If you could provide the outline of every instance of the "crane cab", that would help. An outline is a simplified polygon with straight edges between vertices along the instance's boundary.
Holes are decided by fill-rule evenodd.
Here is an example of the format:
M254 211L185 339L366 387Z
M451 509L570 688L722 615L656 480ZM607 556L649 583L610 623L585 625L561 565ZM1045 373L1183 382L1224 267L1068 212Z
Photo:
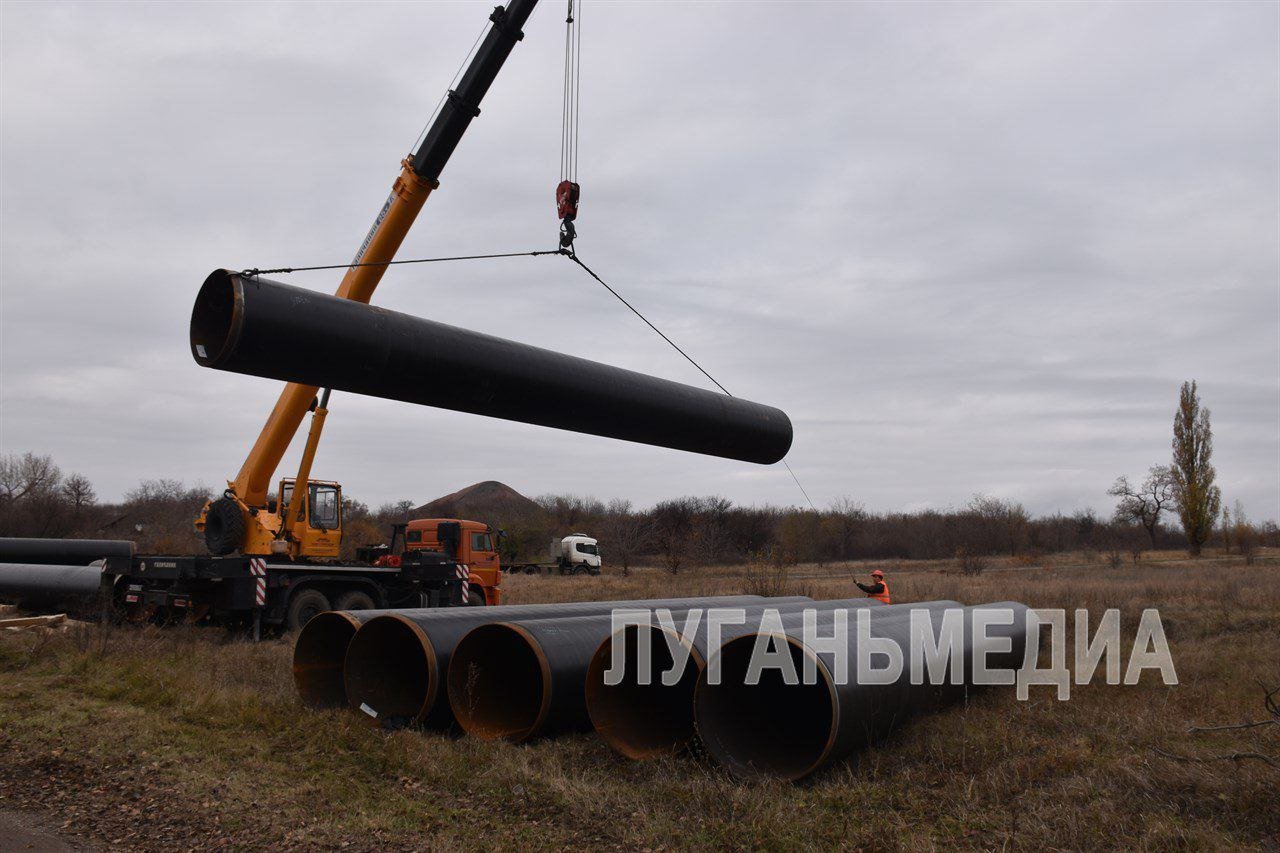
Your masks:
M290 514L296 483L295 478L286 478L281 480L278 493L279 497L274 512L279 529L289 529L293 535L291 544L296 551L292 556L311 559L330 560L338 558L342 534L342 504L341 485L336 482L328 481L308 480L305 523L298 523L299 519Z

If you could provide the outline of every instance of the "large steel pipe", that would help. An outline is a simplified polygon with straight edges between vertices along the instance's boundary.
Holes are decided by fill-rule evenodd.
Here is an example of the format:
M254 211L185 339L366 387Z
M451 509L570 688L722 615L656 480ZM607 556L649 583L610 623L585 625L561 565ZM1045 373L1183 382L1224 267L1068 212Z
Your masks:
M299 633L294 648L292 668L296 688L304 705L314 709L345 707L347 702L343 673L343 664L349 644L358 630L365 622L391 611L385 610L360 610L356 611L330 611L319 614L310 619Z
M539 425L763 464L782 460L791 445L792 427L787 415L777 408L324 294L226 270L216 270L208 276L197 296L190 324L190 344L194 358L202 366Z
M614 750L631 759L648 759L692 749L696 743L693 703L694 688L708 657L708 622L700 621L692 634L682 633L683 625L676 624L676 632L655 622L645 625L629 625L604 638L589 661L584 690L585 700L593 727ZM861 597L852 599L806 601L769 605L783 616L810 609L815 611L864 608L886 608L876 599ZM719 625L719 642L759 630L765 608L751 609L745 623ZM611 685L605 675L613 668L616 654L621 676ZM661 674L671 672L670 685ZM650 662L650 666L641 668L642 659Z
M469 632L455 647L448 669L448 699L455 718L466 733L485 739L503 738L517 743L542 735L589 728L591 723L584 696L585 680L594 652L615 627L612 613L598 615L501 621L480 625ZM752 615L765 608L814 604L808 597L774 598L748 602L737 596L701 599L694 605L667 607L676 622L683 625L691 609L740 608Z
M101 568L96 566L0 563L0 601L8 601L34 610L82 607L98 595L101 581Z
M344 707L348 704L343 670L348 648L358 629L373 618L391 613L407 614L434 620L461 618L471 620L481 613L490 620L536 618L558 612L563 604L530 604L487 607L479 611L468 608L405 608L378 610L329 611L312 618L299 633L295 643L292 666L295 684L303 704L313 708ZM608 607L610 602L601 602L596 607Z
M850 625L847 678L840 678L833 654L806 646L798 623L790 616L783 618L783 631L774 638L783 645L795 672L802 672L808 659L818 676L812 683L790 682L778 669L764 669L754 685L746 678L760 635L747 634L724 642L698 680L694 703L698 732L710 755L739 779L765 776L795 781L871 742L915 714L935 709L973 686L971 655L975 645L974 613L986 609L1012 613L1013 625L991 625L986 636L1008 641L1010 650L986 657L988 668L1013 670L1022 665L1028 642L1025 605L1009 601L963 609L962 676L953 682L949 669L942 681L911 685L909 663L895 680L886 684L861 683L856 674L858 635ZM910 617L886 610L871 612L871 636L895 641L909 662L912 633ZM930 603L914 606L926 609L936 637L947 608ZM713 685L707 674L718 667L720 682Z
M344 681L348 703L387 728L413 724L440 728L455 722L445 695L445 681L452 652L463 636L481 624L520 617L543 618L606 614L615 609L626 609L695 606L702 599L633 600L513 606L524 613L501 612L506 607L450 608L387 613L363 624L349 643L344 665ZM741 596L743 603L761 600L756 596Z
M135 542L125 540L92 540L36 538L0 538L0 563L45 564L67 566L85 566L99 559L110 557L133 557Z

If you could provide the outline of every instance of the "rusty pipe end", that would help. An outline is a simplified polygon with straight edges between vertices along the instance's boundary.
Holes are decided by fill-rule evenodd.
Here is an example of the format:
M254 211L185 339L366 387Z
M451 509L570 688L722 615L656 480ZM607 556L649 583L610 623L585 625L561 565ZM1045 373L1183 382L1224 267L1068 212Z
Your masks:
M348 703L343 673L343 667L348 647L360 626L360 622L350 614L340 611L328 611L310 619L298 635L294 649L292 667L295 685L304 705L316 709L342 707Z
M434 706L438 694L437 657L431 641L419 625L397 612L373 618L357 630L348 647L344 663L344 683L348 705L369 716L376 723L384 727L397 727L424 721Z
M508 622L496 622L479 626L467 633L454 649L448 669L448 698L455 718L467 734L483 739L505 739L515 742L525 741L536 735L546 723L552 699L552 681L549 663L538 642L520 625Z
M698 735L713 758L734 776L745 779L765 777L795 782L817 770L830 757L839 727L839 697L826 666L799 641L783 634L750 634L734 638L722 646L699 676L694 693L694 713ZM800 683L787 684L782 672L775 668L762 669L756 684L747 684L747 674L758 636L785 643L794 672L801 674ZM818 677L814 684L803 684L804 661L807 656L815 661ZM709 677L719 658L719 684L710 683Z
M593 655L587 671L585 695L589 716L597 732L614 750L631 759L642 760L676 753L691 747L696 737L693 713L694 687L705 662L700 652L674 632L657 625L628 625L605 639ZM684 643L689 653L680 672L668 678L675 683L667 685L663 675L674 668L672 648ZM621 651L622 678L615 684L606 684L606 672L612 668L615 645L619 643ZM641 650L647 650L651 664L646 683L640 668Z

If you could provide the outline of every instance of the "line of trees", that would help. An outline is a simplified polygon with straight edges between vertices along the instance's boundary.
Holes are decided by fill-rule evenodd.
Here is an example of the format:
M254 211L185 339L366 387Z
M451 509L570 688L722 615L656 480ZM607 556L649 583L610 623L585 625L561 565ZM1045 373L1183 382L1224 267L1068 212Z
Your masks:
M664 501L647 510L636 510L623 500L606 504L588 497L548 496L537 499L542 511L523 518L489 520L505 529L511 557L528 555L517 551L526 543L541 549L551 536L582 528L600 537L607 561L624 569L639 561L659 565L674 574L697 565L736 563L764 558L777 563L846 561L865 559L963 559L1004 555L1032 560L1043 554L1066 551L1090 551L1131 554L1151 548L1174 549L1183 543L1181 531L1160 527L1149 529L1124 519L1101 519L1092 510L1032 517L1021 504L978 494L964 508L903 513L873 513L847 497L821 511L790 508L736 506L722 497L687 497ZM1280 547L1280 532L1273 523L1260 529L1243 519L1240 533ZM1223 545L1237 535L1235 522L1220 538Z
M792 508L736 506L723 497L679 497L639 510L623 499L610 502L572 495L547 495L515 514L508 503L472 516L504 531L504 558L521 560L540 557L551 538L582 530L600 538L608 561L627 570L639 560L678 573L694 566L766 559L776 563L845 561L863 559L956 559L978 567L985 556L1004 555L1034 559L1041 554L1066 551L1128 553L1185 546L1195 556L1211 541L1251 558L1258 544L1280 546L1276 523L1253 524L1238 501L1227 510L1215 482L1209 410L1201 405L1195 382L1184 383L1174 422L1171 464L1152 467L1140 484L1121 476L1107 493L1119 499L1112 519L1100 519L1092 511L1032 517L1020 503L979 494L961 509L873 514L852 498L843 498L821 511ZM64 474L50 457L27 453L0 457L0 536L133 538L141 551L151 553L202 553L204 547L191 524L212 491L171 480L146 480L117 503L98 503L92 484L79 473ZM357 499L344 499L344 556L353 557L356 546L386 541L391 523L411 519L415 503L405 500L371 509ZM1164 524L1165 515L1177 516L1181 530Z

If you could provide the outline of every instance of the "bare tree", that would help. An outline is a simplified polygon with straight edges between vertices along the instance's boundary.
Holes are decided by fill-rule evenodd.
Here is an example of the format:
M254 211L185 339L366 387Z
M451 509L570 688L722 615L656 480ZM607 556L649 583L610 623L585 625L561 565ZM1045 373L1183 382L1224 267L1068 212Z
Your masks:
M1195 381L1184 382L1181 389L1179 406L1174 418L1173 455L1171 468L1176 502L1191 556L1199 556L1204 545L1210 537L1221 506L1221 492L1214 482L1217 473L1211 463L1212 447L1212 435L1209 409L1201 406Z
M1232 539L1234 527L1230 511L1226 506L1222 508L1221 520L1218 526L1218 531L1221 538L1223 553L1230 553L1232 544Z
M1011 555L1016 555L1028 545L1029 516L1022 504L978 493L971 500L963 516L972 528L971 535L976 541L971 542L970 550L981 550L987 553L1006 551Z
M94 504L96 500L96 492L88 479L79 473L73 473L62 485L62 491L73 509L78 512Z
M664 567L671 575L676 575L685 564L690 552L690 542L697 505L697 499L685 497L662 502L656 505L651 512L654 528L654 538Z
M11 454L0 458L0 499L7 503L15 503L40 493L55 490L61 482L62 476L61 472L50 456L39 456L29 451L21 455Z
M404 499L398 501L381 504L374 514L378 519L390 523L407 521L411 519L415 504L412 500ZM449 517L457 513L452 511L447 511L442 514Z
M1148 533L1152 548L1156 547L1156 536L1162 513L1173 509L1175 501L1175 489L1172 475L1168 466L1153 466L1140 486L1133 486L1125 475L1120 476L1108 491L1108 495L1120 498L1115 511L1115 521L1124 524L1133 523L1141 525Z
M690 534L690 551L699 557L699 562L706 564L723 562L727 558L731 549L729 520L732 512L732 504L728 499L717 496L694 499L692 526Z
M842 496L831 503L827 516L827 521L837 558L841 560L848 560L852 558L854 545L857 539L859 531L866 521L867 513L863 505L848 496Z
M629 501L617 499L608 503L604 520L604 550L611 560L617 560L620 565L624 576L629 576L631 563L643 548L651 533L652 527L647 517L633 512Z
M133 529L133 535L140 551L157 553L197 553L204 547L192 523L212 493L208 488L198 484L190 487L175 479L142 480L137 487L126 493L123 506L124 518Z
M1259 539L1258 532L1250 522L1246 514L1241 501L1237 500L1234 504L1234 510L1231 531L1231 538L1238 553L1245 558L1246 563L1252 565L1255 559L1257 544ZM1224 520L1226 514L1224 509Z
M567 533L574 532L589 526L592 521L604 514L605 508L602 502L594 498L575 495L543 495L533 499L550 518L557 529L563 530Z
M0 535L17 536L63 536L69 533L73 525L72 516L63 487L63 474L50 456L27 453L0 456Z

